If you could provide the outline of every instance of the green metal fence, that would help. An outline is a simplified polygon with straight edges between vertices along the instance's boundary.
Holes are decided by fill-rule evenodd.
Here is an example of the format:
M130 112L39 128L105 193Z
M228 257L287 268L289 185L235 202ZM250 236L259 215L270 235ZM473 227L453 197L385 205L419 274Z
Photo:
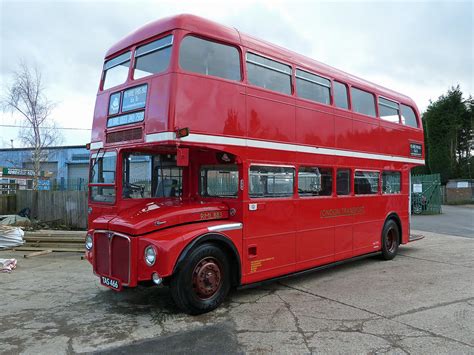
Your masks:
M430 175L412 175L411 180L412 187L411 185L412 196L411 194L412 213L417 214L441 214L441 208L442 199L441 188L440 174L432 174Z

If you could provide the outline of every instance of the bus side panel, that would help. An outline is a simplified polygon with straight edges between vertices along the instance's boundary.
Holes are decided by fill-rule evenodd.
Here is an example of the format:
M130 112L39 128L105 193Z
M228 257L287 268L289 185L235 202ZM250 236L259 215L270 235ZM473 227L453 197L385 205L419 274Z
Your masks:
M335 255L334 260L337 261L352 257L353 255L353 224L356 218L352 215L343 215L339 216L336 216L333 218L335 227ZM350 210L353 207L359 207L355 205L355 198L351 196L338 196L337 198L338 206L341 210L346 209Z
M242 255L243 275L243 283L253 282L294 272L295 268L295 216L296 210L294 201L290 198L267 198L263 199L256 199L244 204L244 250Z
M383 225L383 221L386 212L379 195L363 195L359 196L355 196L354 200L357 206L364 206L364 212L356 217L353 227L353 246L354 256L355 256L380 250L381 246L381 230Z
M174 128L169 126L169 104L172 95L170 89L173 78L173 74L166 74L155 77L154 76L148 84L147 111L146 123L145 125L147 134L166 131Z
M301 100L296 108L296 142L300 144L324 147L334 147L335 143L334 122L333 110L330 106L315 104L311 104ZM324 126L324 130L320 128Z
M348 149L352 148L351 143L353 126L353 122L350 111L344 109L334 108L334 114L335 136L335 148Z
M380 135L382 138L382 144L380 144L380 153L385 154L404 156L407 155L407 147L396 142L403 141L407 141L407 133L403 126L399 124L389 122L381 119L380 122Z
M353 113L353 127L352 136L350 140L351 144L350 148L356 151L377 152L379 151L379 144L380 144L378 135L379 131L379 119L375 118L368 117Z
M250 138L293 143L295 142L295 112L294 99L285 95L274 93L249 86L247 89L247 136Z
M195 74L178 74L178 88L176 98L176 112L175 127L183 128L187 127L194 133L217 135L244 136L246 131L245 108L245 89L243 85L225 80L212 77Z
M325 210L333 210L337 205L336 198L330 197L302 197L297 200L297 210L296 219L297 223L296 242L296 256L297 270L305 269L332 262L334 261L334 253L335 249L334 240L334 218L326 218Z

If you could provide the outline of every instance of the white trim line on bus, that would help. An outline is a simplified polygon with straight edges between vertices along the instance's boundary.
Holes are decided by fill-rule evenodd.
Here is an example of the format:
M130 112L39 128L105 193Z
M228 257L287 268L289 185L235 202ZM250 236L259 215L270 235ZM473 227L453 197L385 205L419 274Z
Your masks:
M147 143L150 142L159 142L164 141L175 140L176 139L176 135L175 132L159 132L161 133L148 134L145 136L145 140Z
M103 142L101 141L97 142L91 142L90 145L90 150L94 150L103 148Z
M242 229L242 223L231 223L229 224L225 224L213 226L208 227L208 231L212 232L215 231L219 231L219 232L232 230L241 229Z
M230 145L266 149L270 149L294 152L336 156L358 158L399 162L421 164L425 163L424 159L419 159L387 155L344 150L313 147L309 146L258 140L220 136L197 134L192 133L187 136L180 139L181 141L186 142L211 144ZM156 142L176 140L175 132L162 132L153 134L146 135L146 142Z

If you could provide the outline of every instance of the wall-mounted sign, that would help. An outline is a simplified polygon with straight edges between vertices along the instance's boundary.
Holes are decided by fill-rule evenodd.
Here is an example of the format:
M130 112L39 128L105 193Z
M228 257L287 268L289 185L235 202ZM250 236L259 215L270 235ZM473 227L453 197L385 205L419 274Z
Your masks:
M457 184L457 188L469 188L469 182L467 181L458 181Z
M414 143L410 143L410 154L413 156L422 156L422 145L420 144Z
M27 176L34 176L34 171L30 169L19 168L3 167L2 170L2 175L8 175Z

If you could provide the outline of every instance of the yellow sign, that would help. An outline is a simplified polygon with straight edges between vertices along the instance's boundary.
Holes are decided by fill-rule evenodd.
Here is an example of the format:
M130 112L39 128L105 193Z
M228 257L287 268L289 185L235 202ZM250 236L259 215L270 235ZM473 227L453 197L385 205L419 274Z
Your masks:
M274 257L269 258L256 260L251 261L250 266L251 270L249 271L252 273L256 272L262 265L264 262L274 260Z

